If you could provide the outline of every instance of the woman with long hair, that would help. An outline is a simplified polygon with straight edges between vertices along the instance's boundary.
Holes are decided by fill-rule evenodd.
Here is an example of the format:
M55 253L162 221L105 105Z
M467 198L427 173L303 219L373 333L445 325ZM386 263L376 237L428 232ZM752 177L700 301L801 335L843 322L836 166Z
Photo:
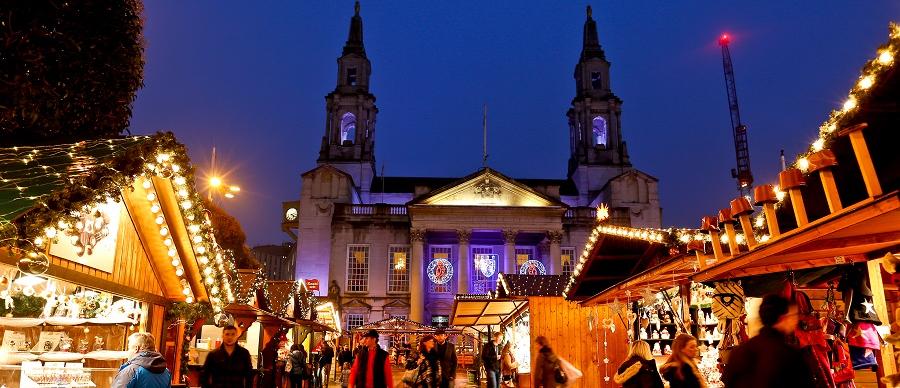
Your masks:
M539 352L532 370L534 374L534 383L533 387L538 388L556 388L561 385L555 381L555 371L559 366L559 358L554 353L546 337L542 336L538 336L535 341L539 347Z
M507 341L501 351L501 381L503 386L514 387L517 381L517 369L519 365L512 353L512 346L511 341Z
M419 359L418 372L413 388L439 388L441 385L442 377L440 361L435 346L435 338L431 335L424 335L419 342Z
M697 339L690 334L680 333L674 340L672 346L672 353L664 365L660 369L664 378L670 382L670 388L706 388L707 385L694 360L698 357Z
M664 386L651 352L649 344L645 341L640 340L633 343L630 350L627 360L621 364L614 378L615 383L621 384L623 388L663 388Z
M307 377L306 372L307 355L301 344L293 344L290 349L288 362L291 367L289 374L290 376L291 388L302 388L303 382Z

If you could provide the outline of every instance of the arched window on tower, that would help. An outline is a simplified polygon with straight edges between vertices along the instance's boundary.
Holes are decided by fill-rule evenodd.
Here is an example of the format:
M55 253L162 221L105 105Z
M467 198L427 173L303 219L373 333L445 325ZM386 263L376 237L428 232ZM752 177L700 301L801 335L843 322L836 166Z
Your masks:
M607 146L608 142L608 132L606 120L601 116L595 116L592 121L592 130L594 145L600 145Z
M344 144L348 142L352 145L355 139L356 119L355 115L347 111L342 117L340 125L341 131L341 143Z

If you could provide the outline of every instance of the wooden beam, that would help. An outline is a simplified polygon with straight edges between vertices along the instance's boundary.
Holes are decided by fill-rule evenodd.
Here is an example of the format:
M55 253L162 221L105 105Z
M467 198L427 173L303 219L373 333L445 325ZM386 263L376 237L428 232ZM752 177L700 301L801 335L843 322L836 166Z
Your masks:
M885 298L885 294L884 285L881 274L881 266L882 258L867 261L867 266L869 281L873 297L873 302L875 311L880 321L890 330L890 319L891 315L888 312L888 307ZM895 374L897 370L897 365L892 344L884 344L881 348L879 364L882 366L883 376L889 376Z
M882 194L882 189L871 158L862 130L866 128L867 124L861 124L844 130L849 134L850 141L862 175L869 197L875 197Z

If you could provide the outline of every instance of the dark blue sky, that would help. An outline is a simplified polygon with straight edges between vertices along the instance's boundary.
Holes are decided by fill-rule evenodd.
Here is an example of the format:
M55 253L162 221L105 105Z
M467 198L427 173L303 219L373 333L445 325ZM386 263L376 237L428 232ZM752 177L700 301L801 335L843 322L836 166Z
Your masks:
M895 0L829 1L775 0L739 2L679 1L592 1L601 43L611 63L612 91L623 99L622 130L635 167L659 178L664 225L696 227L700 216L724 206L737 194L729 172L735 163L717 36L729 31L742 117L749 128L752 167L757 183L773 182L777 173L779 149L793 156L815 139L816 129L845 97L863 65L887 39L888 21L900 19L900 2ZM379 109L375 155L390 176L464 176L481 167L481 103L489 105L490 165L508 175L525 178L565 178L568 151L566 111L574 94L573 70L580 51L585 2L515 1L457 1L445 2L362 1L366 51L373 64L372 87ZM281 202L299 197L301 173L314 167L324 127L324 96L335 87L336 66L353 11L353 1L270 1L264 2L155 0L145 2L146 67L144 88L138 93L132 121L132 133L172 130L187 145L198 171L207 168L211 146L216 145L220 164L232 168L231 178L244 189L240 197L224 206L242 222L250 244L275 243L289 239L280 229Z

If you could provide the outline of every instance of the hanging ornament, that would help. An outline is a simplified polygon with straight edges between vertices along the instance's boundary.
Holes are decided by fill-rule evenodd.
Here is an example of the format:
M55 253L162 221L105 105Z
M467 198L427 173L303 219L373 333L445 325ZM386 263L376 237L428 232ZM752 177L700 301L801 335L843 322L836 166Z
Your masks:
M546 275L546 270L544 266L540 261L536 260L527 260L520 268L519 273L523 275Z
M222 327L230 325L234 325L234 319L231 314L227 313L220 312L214 316L214 322L217 327Z
M453 268L452 264L449 260L442 258L438 258L431 261L427 268L427 273L430 280L435 284L445 284L449 282L453 275Z
M480 254L476 256L476 265L481 273L485 278L489 278L496 273L496 255L492 254Z
M28 275L40 275L46 273L49 268L50 263L48 258L45 253L40 252L30 251L23 257L19 259L17 266L20 271Z

